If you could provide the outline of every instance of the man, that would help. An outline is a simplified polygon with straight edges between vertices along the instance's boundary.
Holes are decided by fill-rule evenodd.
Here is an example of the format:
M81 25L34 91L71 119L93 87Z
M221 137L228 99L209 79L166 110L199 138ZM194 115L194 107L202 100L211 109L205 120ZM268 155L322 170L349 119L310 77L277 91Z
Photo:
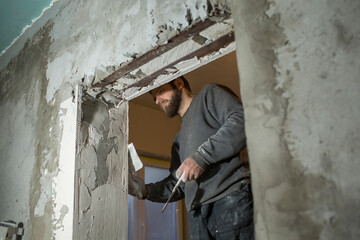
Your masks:
M131 175L129 182L129 193L139 198L157 202L166 202L180 175L184 173L182 178L184 181L171 200L176 201L185 197L185 203L189 214L191 239L246 239L253 239L253 211L250 184L250 174L248 170L248 163L240 161L240 153L246 146L246 140L244 126L243 108L238 98L226 87L214 84L207 85L195 96L191 94L190 86L184 77L180 77L169 83L161 86L151 91L154 100L164 111L168 117L173 117L178 114L182 119L181 128L174 139L172 147L172 157L169 176L161 181L156 183L145 184L142 179Z

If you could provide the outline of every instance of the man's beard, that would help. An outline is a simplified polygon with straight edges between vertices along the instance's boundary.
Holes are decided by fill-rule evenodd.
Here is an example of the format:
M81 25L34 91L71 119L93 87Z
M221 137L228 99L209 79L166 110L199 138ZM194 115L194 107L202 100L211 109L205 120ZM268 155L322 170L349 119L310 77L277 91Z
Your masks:
M162 109L164 110L166 115L170 118L173 118L176 114L177 116L178 112L182 98L181 92L179 89L175 88L173 89L175 90L172 96L168 105L169 106L166 106Z

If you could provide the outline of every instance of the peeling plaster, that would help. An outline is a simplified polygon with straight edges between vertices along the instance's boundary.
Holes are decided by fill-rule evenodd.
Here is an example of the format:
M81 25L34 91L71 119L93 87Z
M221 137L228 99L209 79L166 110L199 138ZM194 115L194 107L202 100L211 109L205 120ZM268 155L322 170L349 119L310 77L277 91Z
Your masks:
M3 133L0 142L2 173L0 176L1 182L5 187L1 186L2 191L0 219L6 219L24 223L27 235L31 235L33 224L34 212L36 204L33 199L40 195L37 181L34 185L33 174L42 164L37 165L38 150L42 147L36 144L40 142L36 136L39 122L41 122L42 97L43 75L43 59L35 53L40 46L45 52L49 43L46 34L46 27L39 33L43 34L43 38L37 41L38 47L28 45L20 52L18 57L14 59L9 63L7 68L2 70L0 74L0 83L5 88L1 88L0 101L0 108L4 116L0 122ZM50 133L46 132L43 136L47 136ZM27 60L31 57L31 61Z
M217 23L210 27L199 33L201 37L207 39L202 44L191 39L175 47L167 52L152 60L132 72L140 71L142 74L149 75L153 73L155 69L172 64L174 62L193 52L222 36L227 34L233 30L232 20L229 19L224 21ZM171 68L166 69L167 72L155 79L153 83L146 87L140 88L135 87L129 89L123 90L124 86L116 83L106 88L111 88L122 94L123 99L130 100L168 81L163 79L169 79L168 82L177 76L181 76L222 56L230 52L235 50L235 44L230 44L213 53L203 57L200 59L195 58L183 61L176 64ZM125 83L129 82L128 76L124 76L118 80L118 82Z
M61 12L57 20L53 22L54 26L51 32L51 38L55 40L51 46L47 71L47 75L49 82L47 93L47 97L48 103L52 98L54 91L59 85L72 79L81 79L85 76L95 76L95 79L102 80L96 75L96 70L106 73L104 77L112 72L107 70L110 66L115 69L122 64L132 60L134 58L166 42L165 40L175 36L180 31L185 29L190 26L189 22L186 20L187 12L191 12L192 19L191 24L196 21L203 20L207 17L208 3L205 1L200 0L185 2L185 8L182 2L174 3L159 3L155 1L147 1L145 5L138 2L120 2L115 5L105 1L93 3L71 1ZM114 31L110 30L112 26L121 26L118 31ZM76 14L80 7L85 14ZM103 13L103 16L94 14L95 10ZM134 19L139 19L140 24L133 24ZM87 59L87 61L79 62L76 59ZM217 11L221 11L221 7L212 9ZM84 19L84 16L89 16L89 19ZM77 26L86 22L89 24ZM173 13L167 16L168 11ZM119 12L125 13L127 14L119 14ZM62 49L61 53L57 49ZM91 48L91 52L86 50Z
M33 231L33 235L36 239L55 237L59 237L72 238L73 212L72 214L74 193L68 189L73 189L74 183L75 142L76 126L76 103L71 95L71 86L62 86L63 92L57 92L57 99L62 103L53 103L59 107L56 115L56 111L47 109L50 121L56 123L53 125L42 125L43 137L47 137L49 145L45 147L44 143L40 139L37 144L39 153L38 169L34 169L34 176L32 181L37 182L33 186L31 204L34 206L33 215L31 219L34 229L38 228L43 225L43 231ZM49 146L60 143L59 153ZM52 228L48 229L45 227L53 224ZM31 235L31 228L27 234Z
M203 57L199 59L195 57L191 59L179 62L179 63L174 65L175 68L171 69L167 69L167 73L160 76L154 79L152 83L145 87L133 87L123 92L122 98L126 100L131 100L151 90L172 80L178 77L194 70L195 69L215 60L222 56L223 56L235 50L235 43L232 43L227 46L223 48L219 49L219 51L214 52L211 54ZM122 80L123 78L119 79Z

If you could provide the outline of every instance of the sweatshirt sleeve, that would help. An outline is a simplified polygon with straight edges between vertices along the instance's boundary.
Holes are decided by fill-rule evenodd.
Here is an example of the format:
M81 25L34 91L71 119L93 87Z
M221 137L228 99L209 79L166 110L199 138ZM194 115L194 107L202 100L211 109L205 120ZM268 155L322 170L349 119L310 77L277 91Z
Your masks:
M202 101L204 101L204 106L203 113L208 117L212 117L219 123L220 127L216 133L208 138L208 140L202 144L192 156L193 159L205 170L209 165L228 158L240 153L242 149L246 147L246 139L244 125L244 117L243 108L240 101L235 94L231 92L231 90L223 86L213 84L208 86L204 93Z
M159 182L146 184L146 186L148 190L148 194L146 197L146 199L154 202L158 202L165 203L170 195L171 195L172 190L177 182L171 174L169 176ZM183 191L184 185L183 181L173 196L171 200L171 202L180 200L184 198L184 193Z
M179 146L176 135L173 142L171 152L172 158L170 168L169 170L170 172L169 176L158 182L146 184L148 190L148 194L145 199L155 202L166 202L178 180L177 181L175 172L181 164L179 156ZM184 197L184 193L183 189L185 184L182 182L172 198L171 202L183 199Z

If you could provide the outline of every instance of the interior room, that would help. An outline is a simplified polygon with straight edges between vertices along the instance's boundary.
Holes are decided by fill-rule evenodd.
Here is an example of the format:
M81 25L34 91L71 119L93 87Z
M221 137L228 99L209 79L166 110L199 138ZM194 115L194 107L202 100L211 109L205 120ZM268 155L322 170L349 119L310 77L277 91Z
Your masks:
M168 175L168 170L171 157L171 146L173 139L180 128L181 119L178 115L173 118L168 118L155 102L149 93L146 93L130 101L129 106L129 143L133 143L145 166L165 169L163 175L156 176L151 182L157 181ZM144 201L137 200L129 195L129 208L136 206L140 210L135 210L129 209L129 239L189 239L189 227L187 217L187 212L183 202L169 206L165 214L161 214L162 203L153 203L146 201L147 205L155 204L154 210L150 212L146 211ZM202 87L209 83L215 83L222 84L229 87L240 97L239 78L237 67L235 50L207 64L184 75L189 82L194 94L198 93ZM161 219L176 218L176 230L171 224L175 221L163 220ZM149 215L147 222L144 213L137 212L141 210ZM139 174L144 178L144 169ZM155 223L150 226L146 224ZM176 214L169 213L171 211ZM135 200L135 203L130 202ZM154 231L151 227L155 228Z

